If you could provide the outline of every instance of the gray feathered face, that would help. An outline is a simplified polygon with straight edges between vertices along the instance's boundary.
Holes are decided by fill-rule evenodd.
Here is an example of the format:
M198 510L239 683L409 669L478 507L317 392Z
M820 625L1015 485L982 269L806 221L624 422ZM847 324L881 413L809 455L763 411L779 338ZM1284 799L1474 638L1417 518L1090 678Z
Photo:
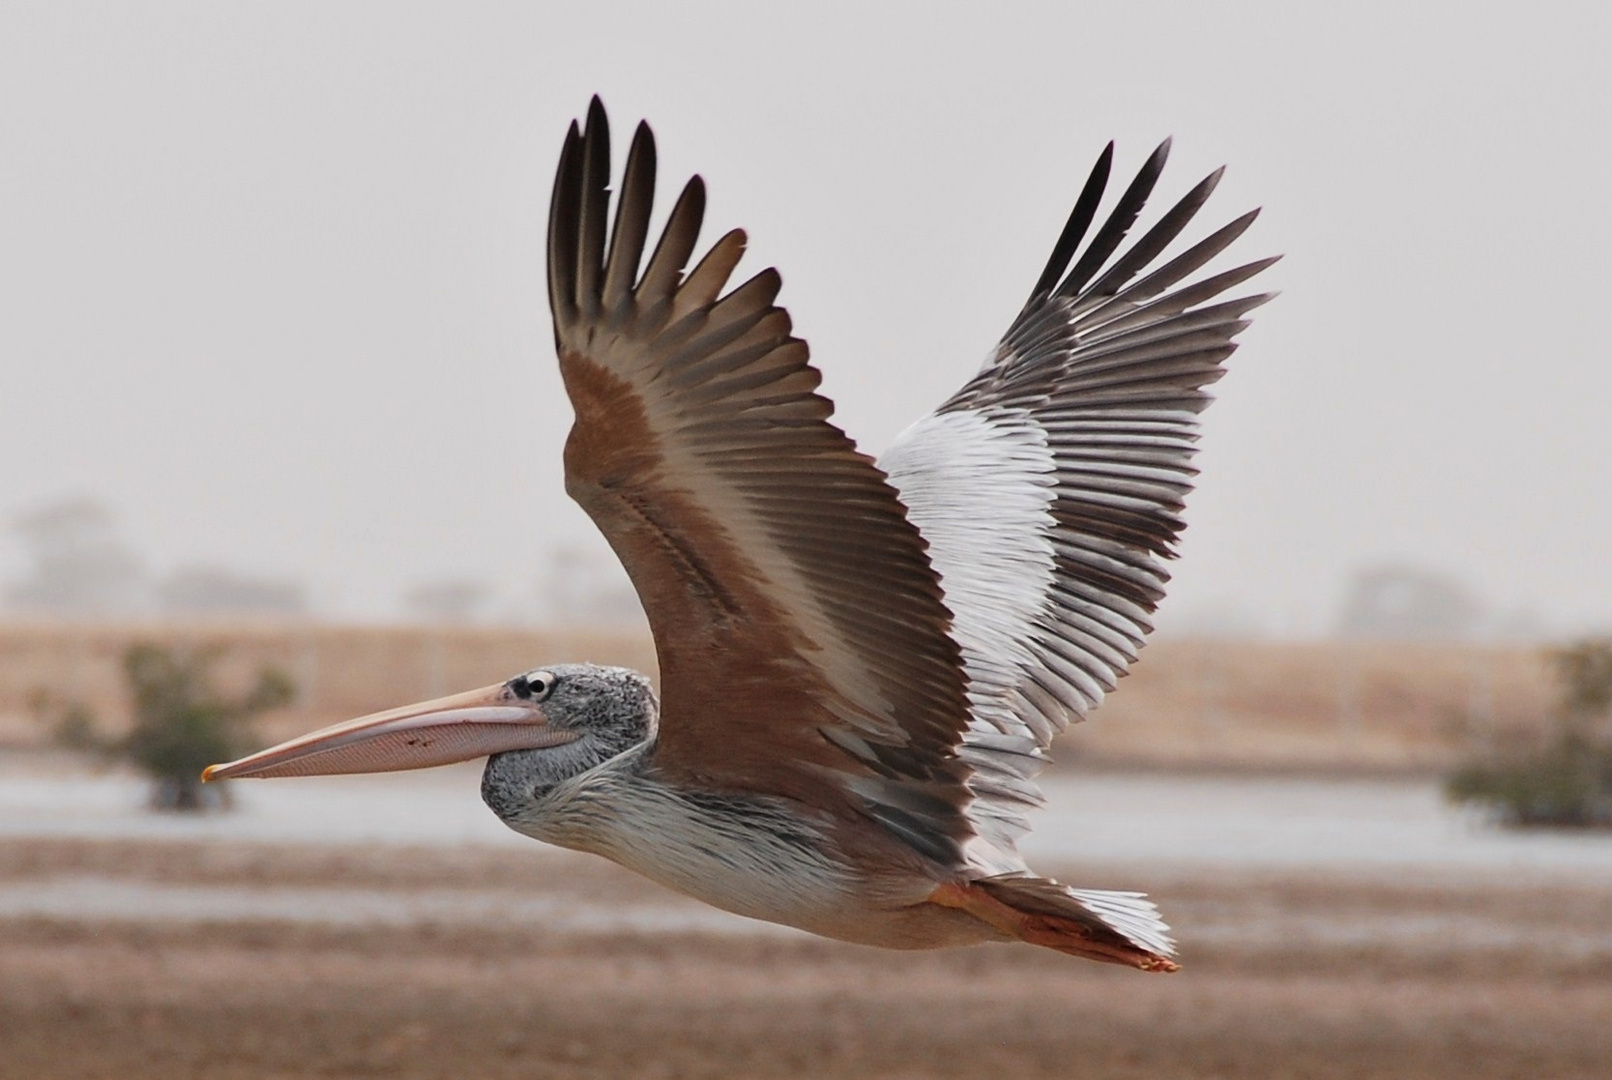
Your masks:
M551 729L568 737L544 747L512 750L491 755L483 772L482 795L489 807L505 820L518 816L558 785L654 737L659 710L647 677L628 669L581 664L562 664L531 670L504 684L516 699L530 702L542 710Z

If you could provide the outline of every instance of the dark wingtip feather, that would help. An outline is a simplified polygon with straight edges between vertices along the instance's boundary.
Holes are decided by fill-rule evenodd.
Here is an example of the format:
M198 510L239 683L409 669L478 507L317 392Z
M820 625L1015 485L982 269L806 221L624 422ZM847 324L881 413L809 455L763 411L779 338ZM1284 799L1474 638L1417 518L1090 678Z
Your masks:
M1205 205L1226 171L1223 165L1205 177L1174 205L1166 214L1089 286L1086 293L1095 298L1113 296L1167 248Z
M664 313L682 277L682 272L694 250L704 215L706 198L704 181L697 173L686 182L668 217L654 251L637 287L637 301L656 316Z
M1156 147L1125 191L1086 251L1056 290L1059 296L1075 296L1097 273L1121 243L1149 198L1168 158L1172 140L1167 138Z
M1049 258L1025 305L1028 310L1051 293L1069 265L1095 215L1111 171L1115 142L1109 141L1092 168Z
M1260 211L1256 209L1245 213L1222 227L1121 293L1119 297L1134 305L1158 295L1196 271L1237 240L1259 216Z
M629 299L647 238L656 185L657 156L653 132L645 122L639 121L632 138L617 197L616 216L611 232L609 251L605 266L602 307L618 318L626 317L625 303Z
M596 95L590 104L583 134L582 172L580 197L581 219L576 256L577 270L575 298L579 309L586 317L597 315L605 250L609 196L610 162L610 136L608 120L600 99Z
M554 318L556 343L559 337L561 320L573 311L576 279L576 254L579 229L578 194L581 179L579 166L582 138L578 123L572 119L564 140L552 190L547 243L547 256L551 312Z

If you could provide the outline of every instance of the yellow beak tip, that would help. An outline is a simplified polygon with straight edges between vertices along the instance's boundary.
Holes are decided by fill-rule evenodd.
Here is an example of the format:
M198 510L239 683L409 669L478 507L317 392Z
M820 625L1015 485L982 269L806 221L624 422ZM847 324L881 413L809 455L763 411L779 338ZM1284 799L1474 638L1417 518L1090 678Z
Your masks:
M216 772L220 766L216 765L210 765L201 772L201 780L204 784L213 780Z

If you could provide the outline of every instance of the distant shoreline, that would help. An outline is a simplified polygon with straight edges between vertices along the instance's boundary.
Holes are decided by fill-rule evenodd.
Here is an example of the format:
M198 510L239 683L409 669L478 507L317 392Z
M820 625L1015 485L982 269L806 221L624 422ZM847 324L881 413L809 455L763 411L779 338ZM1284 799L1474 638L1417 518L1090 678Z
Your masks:
M1137 665L1086 723L1076 725L1054 745L1055 767L1075 763L1080 769L1315 776L1432 776L1512 730L1538 730L1549 714L1554 692L1541 646L1437 644L1418 642L1282 642L1163 638L1145 648ZM222 646L220 677L244 683L264 663L282 668L298 686L298 700L258 725L265 742L394 705L498 681L538 663L578 659L654 671L654 651L647 633L597 628L535 630L472 626L344 626L309 622L103 623L0 621L0 748L19 750L43 746L48 734L35 716L37 696L81 702L113 729L127 719L119 658L131 642L150 639L169 646Z

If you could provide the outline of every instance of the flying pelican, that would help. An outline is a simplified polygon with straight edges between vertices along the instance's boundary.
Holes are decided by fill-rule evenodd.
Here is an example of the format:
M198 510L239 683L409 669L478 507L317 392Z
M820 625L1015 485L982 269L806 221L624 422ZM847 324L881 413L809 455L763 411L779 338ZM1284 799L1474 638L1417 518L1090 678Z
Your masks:
M549 294L559 365L576 416L564 453L567 492L591 515L628 571L652 627L662 694L633 670L568 663L535 668L497 685L338 724L206 771L204 779L353 773L420 768L485 757L482 799L510 828L539 840L601 855L714 907L848 941L908 950L1014 939L1145 970L1175 970L1170 930L1142 894L1069 887L1033 873L1015 847L1041 797L1034 783L1052 737L1095 707L1135 659L1162 591L1189 481L1198 414L1260 295L1209 303L1276 260L1260 260L1182 285L1255 220L1248 212L1140 278L1201 208L1221 175L1212 173L1115 258L1162 170L1170 143L1156 148L1083 251L1110 173L1113 143L1102 152L1029 298L977 375L874 462L829 420L833 409L778 297L780 274L769 268L723 294L746 244L743 231L729 231L686 273L703 217L706 189L697 175L685 185L645 266L655 178L655 139L641 122L631 143L610 226L610 141L605 110L595 97L582 130L570 124L554 184L548 231Z

